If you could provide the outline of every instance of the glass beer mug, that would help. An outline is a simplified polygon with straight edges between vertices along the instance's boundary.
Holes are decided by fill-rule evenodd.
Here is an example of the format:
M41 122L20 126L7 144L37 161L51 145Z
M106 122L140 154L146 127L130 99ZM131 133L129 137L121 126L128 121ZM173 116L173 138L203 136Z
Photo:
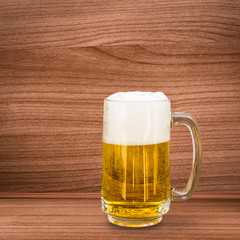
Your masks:
M114 224L127 227L143 227L157 224L162 220L163 214L167 213L169 209L171 200L186 200L192 195L196 188L198 182L200 171L202 155L201 139L197 122L193 117L185 113L171 113L171 104L169 99L161 92L149 93L151 92L127 92L123 93L119 92L112 95L104 100L103 141L102 168L102 187L101 192L102 198L102 209L108 216L109 221ZM192 137L193 147L193 159L191 172L186 187L180 190L170 187L170 128L177 125L186 125L189 129Z

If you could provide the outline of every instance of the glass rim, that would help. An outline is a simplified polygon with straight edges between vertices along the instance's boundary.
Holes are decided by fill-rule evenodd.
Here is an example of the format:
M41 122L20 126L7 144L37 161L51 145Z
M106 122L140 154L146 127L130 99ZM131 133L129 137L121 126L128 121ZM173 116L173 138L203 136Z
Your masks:
M145 100L138 101L126 100L113 100L105 98L104 99L104 103L105 101L108 102L118 102L133 103L139 103L137 102L141 103L145 102L144 103L150 102L148 103L155 102L171 102L171 101L170 99L154 100L149 100L151 101Z

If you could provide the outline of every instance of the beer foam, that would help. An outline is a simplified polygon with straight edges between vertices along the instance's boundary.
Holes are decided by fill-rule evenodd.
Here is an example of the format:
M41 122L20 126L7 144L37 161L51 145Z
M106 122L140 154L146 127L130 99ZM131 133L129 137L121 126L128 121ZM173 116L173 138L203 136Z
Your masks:
M145 92L135 91L133 92L118 92L113 94L106 98L109 100L120 101L155 101L166 100L168 99L166 95L162 92Z
M111 95L104 100L104 114L103 137L103 141L106 143L120 145L145 145L166 142L170 140L171 107L170 102L165 94L161 92L119 92Z

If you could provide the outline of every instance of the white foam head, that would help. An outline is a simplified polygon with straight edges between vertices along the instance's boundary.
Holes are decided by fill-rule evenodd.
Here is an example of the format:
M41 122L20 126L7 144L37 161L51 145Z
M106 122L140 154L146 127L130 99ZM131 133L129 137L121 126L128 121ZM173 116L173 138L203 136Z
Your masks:
M118 92L113 94L106 98L106 99L110 100L119 101L157 101L166 100L168 99L164 93L160 92L143 92L135 91L133 92Z
M119 92L111 95L104 100L104 116L103 137L103 141L106 143L121 145L141 145L154 144L169 141L170 139L170 132L171 110L170 102L164 93L160 92Z

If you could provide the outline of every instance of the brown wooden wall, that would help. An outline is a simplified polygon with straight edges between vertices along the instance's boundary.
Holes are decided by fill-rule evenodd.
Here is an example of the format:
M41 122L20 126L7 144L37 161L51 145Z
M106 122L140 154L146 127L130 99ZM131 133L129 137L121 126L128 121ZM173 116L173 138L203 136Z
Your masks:
M0 1L0 192L99 192L101 183L101 147L103 99L112 93L119 91L163 91L172 101L172 110L191 113L198 120L202 134L203 150L203 161L201 177L198 189L199 193L207 192L240 193L240 129L239 125L240 113L240 1L195 0L167 1L144 0L110 1L98 0L66 1L35 1L31 0L15 1ZM186 182L190 170L192 153L190 137L187 128L177 127L172 130L171 149L171 176L173 186L183 186Z

